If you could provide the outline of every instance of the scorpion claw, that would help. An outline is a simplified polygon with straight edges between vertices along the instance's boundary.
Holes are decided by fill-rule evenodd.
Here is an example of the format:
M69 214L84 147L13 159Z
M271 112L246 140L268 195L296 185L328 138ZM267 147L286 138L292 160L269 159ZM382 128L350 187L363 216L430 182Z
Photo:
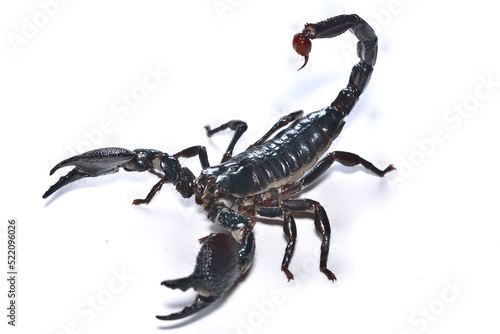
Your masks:
M282 270L285 274L287 278L288 282L290 282L290 280L294 280L294 276L288 269L284 268L282 268Z
M327 277L330 281L335 282L336 279L337 281L336 277L333 272L332 272L328 269L324 268L326 269L320 269Z
M52 168L50 175L62 167L73 166L76 167L66 175L62 177L44 193L43 198L46 198L56 191L67 184L85 177L93 177L117 172L122 165L136 158L136 153L126 149L113 147L108 147L89 151L79 155L71 157L62 161Z
M253 259L255 243L253 234L250 230L245 236L241 243L237 242L231 235L223 233L218 233L212 234L206 238L197 258L196 266L192 274L184 278L163 281L161 284L169 288L185 291L191 288L198 292L198 296L193 304L184 308L182 311L164 316L156 316L160 320L174 320L183 318L191 315L203 309L225 294L248 269Z

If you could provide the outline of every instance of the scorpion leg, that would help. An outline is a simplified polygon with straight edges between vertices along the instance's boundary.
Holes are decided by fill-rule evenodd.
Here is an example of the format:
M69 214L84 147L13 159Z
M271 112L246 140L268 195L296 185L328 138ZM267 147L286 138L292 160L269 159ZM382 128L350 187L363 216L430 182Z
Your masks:
M256 142L247 148L247 150L254 147L262 145L271 135L281 128L285 126L303 115L303 110L298 110L280 118L266 134Z
M209 125L205 126L207 132L207 136L210 137L214 134L223 130L229 128L235 132L233 137L226 150L221 161L222 164L231 158L235 146L237 142L243 134L248 128L246 122L238 120L232 120L212 130Z
M380 177L382 177L388 172L396 169L392 164L388 166L383 170L379 169L370 162L366 160L358 155L353 153L341 151L334 151L327 155L321 160L299 181L303 186L307 186L315 180L321 175L336 161L340 163L345 166L352 167L352 166L361 165L368 170Z
M203 169L207 168L210 166L208 160L206 149L204 146L194 146L183 150L173 155L176 158L182 157L183 158L189 158L198 155L200 162L201 165Z
M289 281L295 278L288 268L292 258L295 246L295 243L297 235L297 231L294 217L292 215L289 211L279 207L257 207L256 211L260 216L273 218L276 217L283 217L284 221L283 229L285 236L287 240L287 244L281 267L281 269L285 274L288 280Z
M185 158L189 158L198 155L202 168L206 168L210 166L209 165L206 149L204 146L194 146L183 150L173 155L173 158L177 159L180 157ZM176 187L183 197L190 197L192 194L192 181L196 178L188 168L183 167L178 180L182 180L176 184ZM163 176L159 182L154 185L148 194L145 199L136 199L133 201L133 205L148 204L156 194L156 193L160 191L164 183L169 183L170 181L169 177Z
M149 204L152 199L156 194L158 192L161 190L163 184L169 182L168 178L162 176L161 180L154 185L146 197L147 198L141 199L134 199L132 203L133 205L148 204Z
M223 163L230 159L232 156L233 151L236 144L248 127L246 122L238 120L232 120L216 128L212 129L207 125L205 128L209 137L216 133L224 130L229 128L235 132L233 137L226 151L223 156L221 163ZM288 115L281 117L277 123L260 139L256 142L247 148L247 150L254 147L259 146L267 140L274 133L281 128L303 115L303 110L299 110Z
M305 175L298 181L285 186L282 192L282 195L289 196L299 193L303 188L311 184L328 170L334 162L338 162L345 166L353 167L351 166L361 165L368 170L380 177L384 177L386 173L396 169L393 165L389 165L383 170L378 169L375 165L356 154L342 151L335 151L328 154L322 159Z
M295 278L288 268L294 251L295 246L295 242L297 234L296 226L294 218L288 211L284 215L284 222L283 229L288 242L285 251L284 257L282 262L281 269L287 277L288 281L289 281Z
M313 210L314 214L315 227L322 237L321 251L320 256L320 264L319 268L321 272L325 274L329 280L333 281L337 280L335 276L327 267L327 262L329 250L331 228L330 230L330 224L325 210L318 202L308 199L303 198L293 199L287 198L281 200L281 207L293 211L309 211Z
M204 243L198 255L196 265L193 273L187 277L179 279L163 281L161 284L172 289L180 289L183 291L193 288L198 294L194 303L179 312L164 316L156 316L161 320L174 320L183 318L193 314L203 309L211 304L226 293L248 269L250 267L254 254L255 244L253 232L248 231L241 242L237 242L231 235L224 233L214 233L203 239Z

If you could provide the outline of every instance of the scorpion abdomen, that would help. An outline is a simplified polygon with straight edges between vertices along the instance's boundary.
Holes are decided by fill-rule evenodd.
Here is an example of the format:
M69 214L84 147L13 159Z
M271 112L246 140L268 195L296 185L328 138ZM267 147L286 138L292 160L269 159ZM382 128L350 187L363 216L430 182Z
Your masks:
M288 128L279 132L276 136L259 146L253 147L233 157L224 163L206 169L201 173L215 178L218 189L223 193L239 197L245 197L266 192L271 189L280 187L295 181L302 177L319 159L323 155L340 132L344 124L342 112L332 107L327 107L295 120Z

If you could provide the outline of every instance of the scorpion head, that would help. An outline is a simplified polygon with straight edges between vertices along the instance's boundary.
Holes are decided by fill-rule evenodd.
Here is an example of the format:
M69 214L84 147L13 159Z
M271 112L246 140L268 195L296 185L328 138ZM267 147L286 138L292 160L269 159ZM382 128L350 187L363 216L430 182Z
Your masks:
M197 191L203 196L201 197L204 201L220 195L221 194L229 194L239 196L254 192L256 188L259 188L262 180L260 180L254 165L250 162L244 159L237 162L229 162L208 168L203 171L199 181L203 188Z

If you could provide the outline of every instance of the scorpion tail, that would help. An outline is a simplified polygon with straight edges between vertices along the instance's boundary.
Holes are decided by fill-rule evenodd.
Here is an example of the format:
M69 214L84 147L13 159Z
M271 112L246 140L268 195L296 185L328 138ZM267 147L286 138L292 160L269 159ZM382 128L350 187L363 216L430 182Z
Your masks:
M311 47L311 40L321 38L333 38L349 30L358 38L357 50L357 54L360 60L353 68L349 80L347 87L341 90L338 96L331 105L342 112L347 116L368 84L377 58L378 40L374 30L365 21L355 14L349 15L339 15L317 23L311 24L306 24L302 32L295 35L293 41L293 46L298 54L305 57L305 61L301 69L307 64Z
M180 279L163 281L161 284L173 289L179 289L185 291L191 288L198 292L197 298L193 304L184 308L182 311L164 316L156 316L160 320L174 320L183 318L198 312L211 304L226 293L247 270L250 266L253 258L255 245L253 232L249 231L245 236L241 242L237 242L232 236L224 233L218 233L212 234L205 238L204 243L198 255L194 272L190 276Z

